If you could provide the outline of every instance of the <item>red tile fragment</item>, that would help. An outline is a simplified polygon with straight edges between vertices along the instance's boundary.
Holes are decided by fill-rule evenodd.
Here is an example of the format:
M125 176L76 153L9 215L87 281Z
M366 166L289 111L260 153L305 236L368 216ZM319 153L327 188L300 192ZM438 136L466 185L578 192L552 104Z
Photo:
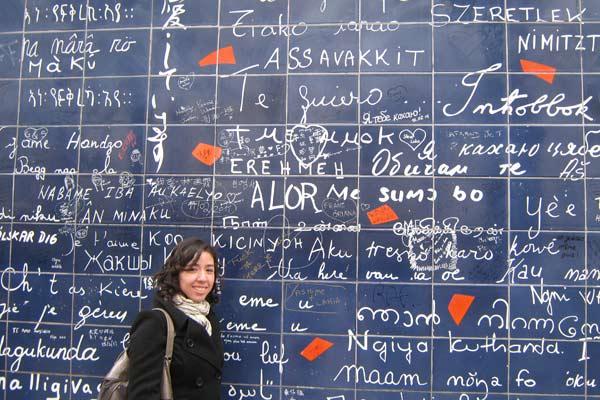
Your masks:
M460 325L464 317L469 309L475 298L474 296L461 294L454 294L451 299L448 305L448 310L456 325Z
M316 337L304 348L300 354L309 361L313 361L325 352L335 344L322 338Z

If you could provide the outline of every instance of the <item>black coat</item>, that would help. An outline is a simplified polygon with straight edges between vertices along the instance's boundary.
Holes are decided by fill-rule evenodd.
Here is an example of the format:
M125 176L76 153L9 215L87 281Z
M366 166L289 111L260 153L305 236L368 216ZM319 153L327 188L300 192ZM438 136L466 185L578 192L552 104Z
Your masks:
M162 308L170 314L174 324L175 336L171 366L171 375L174 400L218 400L220 396L220 386L223 363L223 349L218 322L211 308L208 318L212 326L212 336L210 336L202 326L188 317L173 305L155 295L154 306ZM129 365L129 373L128 400L160 400L160 385L167 333L166 322L163 314L156 310L141 311L132 326L130 344L128 349Z

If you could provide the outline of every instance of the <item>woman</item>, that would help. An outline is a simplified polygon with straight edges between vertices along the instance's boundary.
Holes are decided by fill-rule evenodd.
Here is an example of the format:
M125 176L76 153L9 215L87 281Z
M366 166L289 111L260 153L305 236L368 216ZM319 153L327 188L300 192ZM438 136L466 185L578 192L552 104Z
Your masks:
M220 396L220 385L223 362L223 350L217 318L210 307L218 301L215 291L216 269L217 259L215 250L208 244L197 238L188 238L179 243L173 250L167 259L163 268L155 277L156 293L154 299L154 307L162 308L169 313L174 323L175 335L172 360L170 369L171 373L174 400L218 400ZM160 396L161 377L167 334L165 316L157 310L140 312L132 327L130 344L128 350L130 376L128 390L128 400L158 400Z

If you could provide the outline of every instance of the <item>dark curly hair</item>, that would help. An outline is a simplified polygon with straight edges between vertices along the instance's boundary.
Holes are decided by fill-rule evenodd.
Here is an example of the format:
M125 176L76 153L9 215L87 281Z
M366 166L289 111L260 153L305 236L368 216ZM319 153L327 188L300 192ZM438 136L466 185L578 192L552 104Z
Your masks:
M219 270L218 265L217 254L214 248L208 243L198 238L191 237L183 240L174 247L165 262L161 270L154 277L154 284L158 295L162 297L165 301L172 302L172 297L176 294L181 293L181 289L179 283L179 273L188 265L196 262L203 252L207 252L213 257L215 264L215 281L213 287L208 295L205 299L211 304L216 304L219 300L217 292L219 291L220 283L218 279Z

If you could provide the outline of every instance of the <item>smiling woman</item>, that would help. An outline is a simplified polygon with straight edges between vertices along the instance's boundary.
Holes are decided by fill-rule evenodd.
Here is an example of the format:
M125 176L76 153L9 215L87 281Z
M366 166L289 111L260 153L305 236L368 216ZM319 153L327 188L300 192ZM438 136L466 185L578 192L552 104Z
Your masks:
M173 321L175 333L170 371L174 400L186 398L216 400L220 398L220 386L223 363L223 348L217 318L210 307L218 301L216 293L217 265L217 256L214 248L207 243L197 238L189 238L180 242L171 252L162 269L155 277L155 290L154 307L162 308L168 313ZM160 399L161 380L167 336L166 321L158 310L141 311L132 327L130 345L128 351L130 377L129 375L128 399Z
M179 272L179 284L181 291L187 299L197 303L204 301L213 288L215 280L215 261L211 253L203 251L195 262L191 263Z

